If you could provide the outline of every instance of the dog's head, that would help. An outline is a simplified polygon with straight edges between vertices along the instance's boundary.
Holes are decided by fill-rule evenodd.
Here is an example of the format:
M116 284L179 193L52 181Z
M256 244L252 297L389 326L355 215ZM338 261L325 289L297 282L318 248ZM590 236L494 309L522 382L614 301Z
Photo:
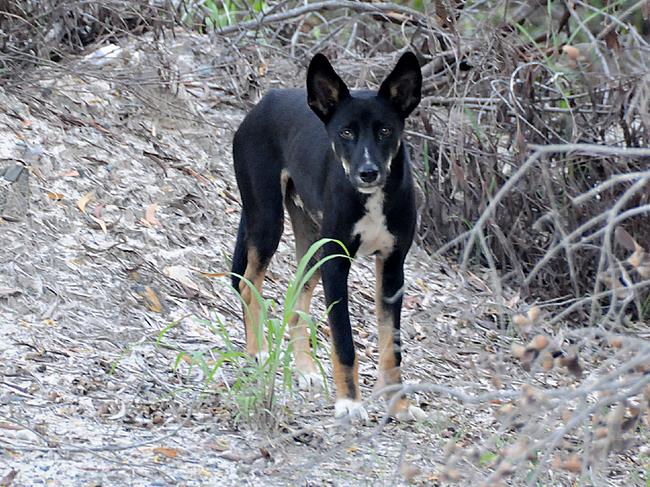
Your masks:
M407 52L402 56L393 70L383 82L377 93L363 93L353 96L324 55L318 54L313 58L308 68L307 81L308 105L325 124L335 156L340 162L352 185L360 192L371 193L383 186L390 171L391 163L400 147L405 118L415 109L421 98L422 76L418 60L414 54Z

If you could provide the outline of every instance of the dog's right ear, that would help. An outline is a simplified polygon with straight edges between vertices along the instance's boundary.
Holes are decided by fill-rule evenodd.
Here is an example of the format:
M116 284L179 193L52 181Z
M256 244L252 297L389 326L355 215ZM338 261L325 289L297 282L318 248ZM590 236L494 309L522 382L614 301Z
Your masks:
M329 121L339 105L343 100L350 96L348 88L334 70L326 57L318 52L311 61L307 73L307 85L308 103L310 107L325 124Z

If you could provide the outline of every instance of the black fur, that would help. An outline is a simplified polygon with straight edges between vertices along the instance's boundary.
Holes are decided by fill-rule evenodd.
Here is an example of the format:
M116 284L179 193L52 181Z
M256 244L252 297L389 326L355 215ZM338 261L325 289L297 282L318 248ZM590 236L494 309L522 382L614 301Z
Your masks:
M353 257L365 242L360 234L353 234L356 225L368 211L369 199L383 194L382 210L386 228L395 242L385 253L377 256L383 260L383 304L395 327L395 357L398 368L401 360L399 337L403 263L412 242L416 219L413 182L408 154L402 139L405 119L419 103L422 79L418 62L413 54L405 53L378 92L366 91L350 92L323 55L317 54L310 64L307 76L307 89L271 90L246 117L235 134L233 148L235 171L243 205L243 211L233 259L233 271L242 275L247 265L247 252L254 248L259 256L260 266L265 268L276 249L283 230L283 195L293 221L312 222L312 226L302 224L301 237L313 243L322 236L342 240ZM348 308L348 287L349 259L335 258L324 264L321 270L327 306L336 302L328 315L337 359L344 368L352 370L356 360ZM356 379L346 372L343 390L336 391L339 397L358 399L359 393ZM342 252L338 245L330 243L323 248L323 255ZM236 289L240 280L233 278Z

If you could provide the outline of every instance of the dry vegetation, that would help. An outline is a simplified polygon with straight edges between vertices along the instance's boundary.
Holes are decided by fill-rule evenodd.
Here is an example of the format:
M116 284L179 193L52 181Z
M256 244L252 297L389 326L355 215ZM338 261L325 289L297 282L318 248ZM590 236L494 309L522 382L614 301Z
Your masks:
M160 2L0 1L0 241L1 392L0 401L0 485L26 485L49 479L59 483L233 483L243 475L251 484L355 484L364 482L478 485L650 485L650 2L646 1L453 1L377 3L336 0L317 2ZM301 398L286 381L285 346L279 340L276 368L257 368L240 357L242 337L238 306L221 279L232 245L239 206L229 161L230 138L242 115L269 86L301 86L306 64L315 52L325 52L348 81L373 88L407 45L420 56L425 76L425 96L407 131L422 197L418 244L406 269L410 284L405 309L407 388L427 411L427 420L417 425L388 424L381 401L372 397L373 426L348 428L333 422L328 395ZM362 262L354 277L353 313L357 318L365 397L371 396L375 350L370 266ZM288 236L269 276L270 316L281 316L283 294L295 270ZM327 369L327 327L316 323L323 364Z

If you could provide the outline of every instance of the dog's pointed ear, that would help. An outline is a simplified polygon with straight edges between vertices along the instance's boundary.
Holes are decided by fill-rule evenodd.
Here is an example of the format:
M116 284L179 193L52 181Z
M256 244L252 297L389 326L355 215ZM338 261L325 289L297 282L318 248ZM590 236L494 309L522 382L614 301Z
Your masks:
M319 53L314 56L310 63L307 74L307 83L308 103L310 107L319 117L323 122L327 123L331 118L341 101L350 96L349 91L346 85L336 73L326 57Z
M422 76L419 62L416 56L411 52L406 52L402 56L393 70L383 82L379 90L378 94L391 102L391 103L405 119L419 104L421 98Z

